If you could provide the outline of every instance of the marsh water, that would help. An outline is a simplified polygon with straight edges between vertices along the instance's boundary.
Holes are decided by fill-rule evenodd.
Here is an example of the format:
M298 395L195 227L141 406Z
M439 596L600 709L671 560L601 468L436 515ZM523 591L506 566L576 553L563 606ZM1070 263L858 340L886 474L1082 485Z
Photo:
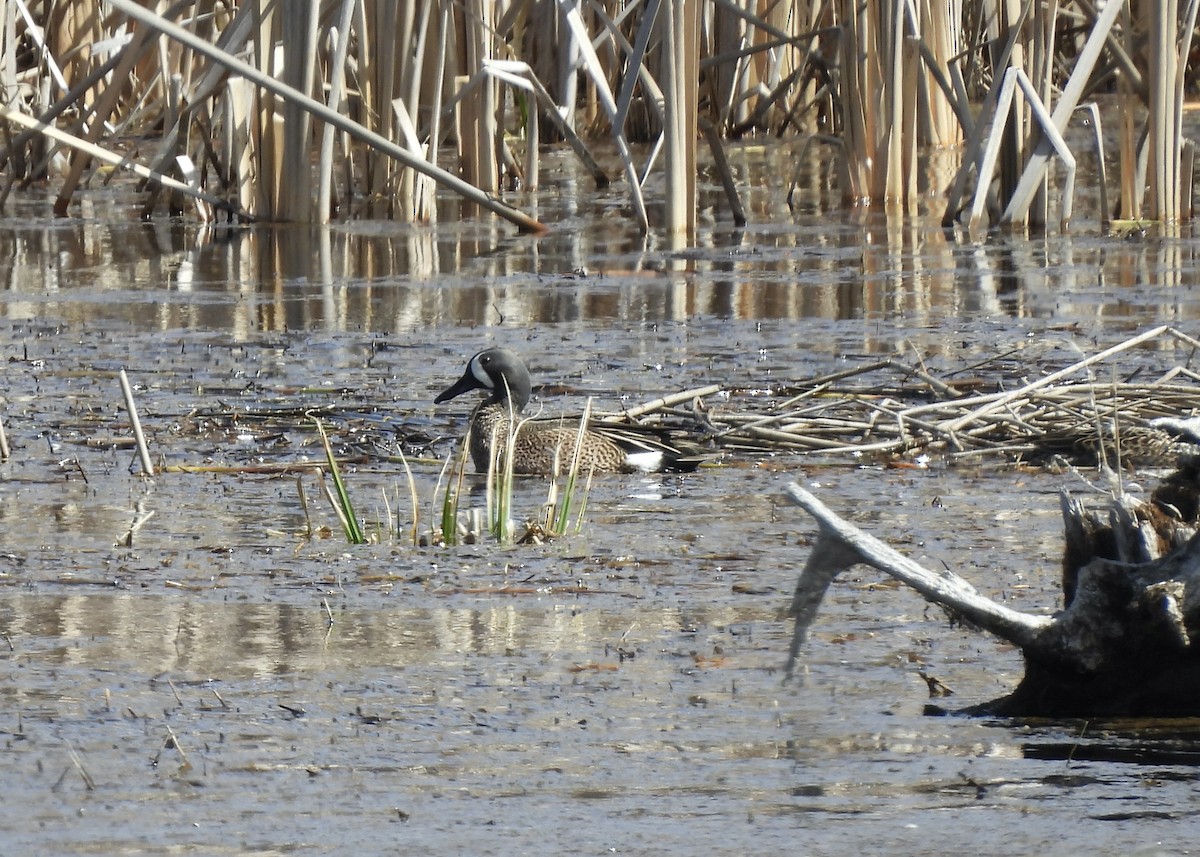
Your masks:
M471 403L431 404L477 349L500 343L526 356L548 411L622 407L713 382L734 390L718 407L774 396L794 382L892 355L946 374L1005 353L1036 377L1163 321L1198 333L1197 240L1191 235L1103 230L1083 216L1067 234L967 236L939 229L935 217L898 217L839 208L822 167L812 164L793 211L785 203L795 153L782 146L733 150L752 224L732 228L706 172L701 229L683 248L637 234L619 188L597 192L567 156L555 156L539 191L514 199L553 227L540 239L445 204L434 227L355 219L327 230L205 227L165 218L142 224L128 189L93 189L66 219L51 219L48 191L11 196L0 232L0 411L13 453L0 467L0 730L6 798L0 802L0 838L6 854L630 853L1187 854L1196 834L1200 723L1011 722L929 714L930 678L954 693L932 701L949 711L1005 694L1022 675L1018 651L965 628L875 571L856 567L835 582L792 681L782 681L791 625L783 615L815 528L780 490L797 479L838 511L926 565L955 569L988 595L1034 613L1059 608L1059 489L1085 490L1086 474L989 460L888 462L735 455L690 475L607 475L592 486L583 531L540 545L413 546L401 449L410 458L424 517ZM319 411L351 462L344 475L374 545L348 546L314 476L255 468L323 458L315 430L290 414ZM141 476L116 375L126 368L157 463L192 468ZM545 480L520 479L514 505L534 512L545 497ZM1191 356L1166 346L1146 358L1184 365Z

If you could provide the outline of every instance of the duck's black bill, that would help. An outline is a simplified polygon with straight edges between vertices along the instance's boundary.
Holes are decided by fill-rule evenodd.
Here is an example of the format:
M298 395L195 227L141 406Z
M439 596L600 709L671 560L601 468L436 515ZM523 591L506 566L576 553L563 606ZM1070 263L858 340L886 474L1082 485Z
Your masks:
M453 385L437 396L434 401L435 404L441 404L469 391L484 388L469 370Z

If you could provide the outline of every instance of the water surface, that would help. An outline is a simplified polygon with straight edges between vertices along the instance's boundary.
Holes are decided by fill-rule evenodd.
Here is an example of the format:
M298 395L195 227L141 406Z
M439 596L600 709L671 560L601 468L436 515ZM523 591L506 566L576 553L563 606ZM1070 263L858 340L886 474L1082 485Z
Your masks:
M929 676L955 692L933 702L953 709L1004 694L1022 674L1017 651L948 622L940 611L871 570L856 568L838 579L813 631L800 678L781 681L791 625L782 617L814 527L782 499L781 486L796 478L834 507L926 565L956 569L989 595L1035 613L1058 608L1058 491L1090 477L983 461L965 465L739 457L689 476L608 476L592 490L584 532L543 546L414 547L392 531L410 520L401 466L384 458L403 448L423 497L431 497L470 404L431 405L474 350L500 343L526 355L550 410L621 407L712 382L734 390L717 408L764 400L801 380L893 354L939 374L1005 355L1036 377L1165 320L1196 334L1196 243L1192 235L1108 234L1083 218L1068 235L965 237L922 217L892 224L877 214L830 209L828 176L811 169L797 212L784 204L785 150L735 152L753 223L733 229L708 184L701 233L683 251L635 233L619 190L593 192L565 155L527 206L556 228L541 240L444 210L441 224L347 223L326 231L213 228L166 220L140 224L128 193L98 190L69 219L50 219L48 198L12 197L0 240L0 410L14 453L0 468L0 692L9 800L0 804L0 832L13 853L647 853L960 854L1184 853L1196 823L1195 724L1010 723L926 716ZM339 442L370 450L346 475L375 545L347 547L313 477L251 472L249 465L321 459L315 432L289 415L320 408ZM163 463L232 469L139 477L115 376L128 369L154 453ZM1186 363L1191 356L1159 344L1135 358L1147 365ZM536 510L545 483L523 480L516 506ZM305 538L311 521L329 537Z

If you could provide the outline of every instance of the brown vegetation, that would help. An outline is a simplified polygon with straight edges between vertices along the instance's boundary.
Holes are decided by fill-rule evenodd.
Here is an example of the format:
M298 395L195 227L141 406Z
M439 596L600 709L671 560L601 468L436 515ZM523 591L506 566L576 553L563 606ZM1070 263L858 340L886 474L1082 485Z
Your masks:
M898 204L910 209L927 193L949 192L945 221L958 219L973 180L970 221L1045 222L1049 208L1044 182L1052 155L1067 168L1061 219L1068 220L1075 159L1060 135L1089 92L1120 92L1120 217L1173 221L1190 216L1192 146L1182 138L1182 103L1197 5L1150 4L1151 16L1132 15L1125 3L913 2L815 2L539 0L512 3L372 0L177 2L157 14L131 0L9 0L0 59L8 193L16 184L63 172L57 208L65 213L80 186L111 166L131 169L154 187L147 210L167 188L170 208L181 212L189 195L199 217L231 216L244 220L321 221L359 211L409 221L433 220L435 184L446 187L530 231L544 227L500 198L501 192L538 182L538 144L566 139L600 183L608 181L588 150L588 137L610 136L622 160L631 209L644 230L651 228L642 186L660 164L665 172L665 228L686 236L695 228L697 143L706 140L720 168L723 140L756 133L831 141L840 155L843 195L848 201ZM962 166L948 188L922 186L922 149L965 142ZM741 216L734 184L727 179L732 213Z

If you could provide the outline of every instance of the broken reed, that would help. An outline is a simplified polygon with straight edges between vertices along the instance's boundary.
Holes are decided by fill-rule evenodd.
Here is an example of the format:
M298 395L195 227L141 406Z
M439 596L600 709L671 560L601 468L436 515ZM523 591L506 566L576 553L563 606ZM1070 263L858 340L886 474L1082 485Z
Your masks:
M31 19L46 21L44 36L18 14L0 48L0 82L7 94L1 118L22 128L3 148L10 183L40 178L55 149L73 153L56 207L63 212L100 158L194 198L201 218L223 209L241 219L321 221L346 213L357 193L371 215L423 222L435 218L434 183L531 231L543 224L497 198L503 184L537 186L537 145L565 138L600 184L608 182L583 140L589 135L610 136L619 154L635 219L644 231L651 227L642 188L657 169L665 172L665 229L686 236L695 229L697 144L703 138L721 162L720 139L755 133L836 140L846 201L914 205L918 198L919 148L955 145L977 131L974 106L990 98L1008 69L1022 69L1061 133L1103 49L1109 52L1122 91L1121 204L1124 217L1137 217L1146 185L1149 218L1169 221L1189 216L1192 148L1183 142L1181 114L1197 4L1151 4L1144 37L1134 38L1125 3L1006 4L988 0L898 3L808 0L767 6L674 0L636 4L539 0L503 5L490 0L323 1L296 7L260 0L232 4L176 3L163 18L131 0L80 0L65 17L50 0L30 3ZM1022 92L1007 123L1001 123L1000 189L991 216L1016 222L1045 220L1045 134L1033 121ZM968 151L955 185L978 169L979 148ZM162 128L154 144L131 152L128 139ZM446 144L455 146L453 171L437 163ZM1144 135L1130 121L1145 106ZM1097 48L1079 50L1077 31ZM289 166L314 163L315 175ZM642 156L632 144L652 143Z

